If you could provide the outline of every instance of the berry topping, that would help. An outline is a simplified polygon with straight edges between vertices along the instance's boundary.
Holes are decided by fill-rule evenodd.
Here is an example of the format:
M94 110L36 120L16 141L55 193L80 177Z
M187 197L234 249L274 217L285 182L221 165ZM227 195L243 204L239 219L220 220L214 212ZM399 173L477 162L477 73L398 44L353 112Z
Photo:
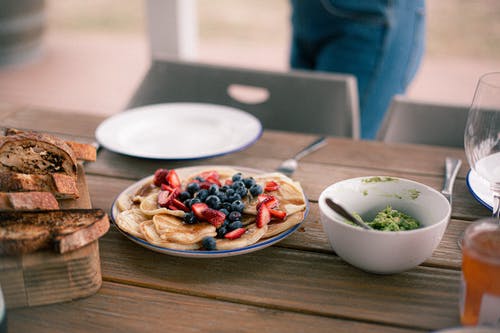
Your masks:
M242 212L245 206L244 207L244 203L240 200L237 200L231 203L231 211L235 211Z
M269 209L270 214L272 218L276 218L280 220L284 220L285 219L287 215L286 211L282 211L273 209Z
M180 193L179 194L178 199L183 202L186 200L191 198L191 194L189 192L185 191L184 191Z
M209 223L213 225L217 228L221 226L224 222L226 217L225 214L217 210L210 208L207 204L203 203L197 203L190 206L194 214L199 221L204 221Z
M260 206L260 205L264 204L269 208L274 208L278 206L279 204L279 200L274 196L272 195L262 194L258 196L258 201L257 210Z
M169 171L166 177L166 180L169 185L174 188L180 188L181 186L181 182L179 177L174 169L173 169Z
M209 194L208 190L204 189L202 189L197 193L196 198L197 198L203 202L205 201Z
M243 179L243 177L242 173L239 172L235 174L232 177L232 181L235 182L239 181Z
M236 211L232 211L229 215L228 218L231 222L232 221L240 220L242 215L240 212Z
M186 190L192 195L194 195L196 192L200 190L200 187L199 183L196 182L192 182L187 185Z
M244 227L243 226L243 225L241 221L237 220L238 221L231 222L227 227L228 230L230 231Z
M249 189L250 194L255 197L256 196L263 193L263 189L261 185L257 184L253 184Z
M221 205L221 201L220 198L215 195L210 195L206 198L205 202L209 207L215 209L219 209Z
M214 237L206 237L202 239L202 245L204 249L209 251L217 249L216 248L216 241Z
M229 239L231 240L236 239L242 236L246 231L246 229L242 227L229 232L224 235L224 238Z
M269 181L267 182L266 182L264 190L267 192L273 191L277 191L280 187L280 185L275 181Z
M185 214L184 218L184 222L188 224L194 224L198 222L196 218L192 212L189 212Z
M169 169L163 169L159 168L161 169L157 169L154 174L153 181L154 185L160 187L162 183L163 184L166 184L167 180L166 181L166 177L169 171L167 170Z
M262 228L263 227L270 222L271 218L270 212L268 207L264 204L261 204L257 212L256 223L256 224L258 228Z
M255 186L256 182L254 178L250 177L246 178L244 178L243 181L247 189L251 188L254 184Z

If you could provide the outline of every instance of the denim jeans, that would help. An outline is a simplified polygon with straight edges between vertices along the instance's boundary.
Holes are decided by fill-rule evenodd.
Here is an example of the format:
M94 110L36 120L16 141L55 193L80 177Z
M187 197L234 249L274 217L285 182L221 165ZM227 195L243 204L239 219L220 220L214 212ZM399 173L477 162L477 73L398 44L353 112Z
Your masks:
M425 0L290 0L292 7L292 37L290 63L291 68L353 74L357 78L361 119L361 138L366 139L374 139L392 98L396 94L404 93L408 85L415 74L421 60L424 48L425 18Z

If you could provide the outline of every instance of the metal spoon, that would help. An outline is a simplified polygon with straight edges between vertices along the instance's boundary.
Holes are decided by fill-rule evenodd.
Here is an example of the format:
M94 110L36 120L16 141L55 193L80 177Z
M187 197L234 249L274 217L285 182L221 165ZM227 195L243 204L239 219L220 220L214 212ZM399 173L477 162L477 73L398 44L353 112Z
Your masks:
M343 217L363 228L369 230L373 230L373 228L368 225L364 222L360 220L355 217L339 204L337 203L333 200L329 198L326 198L326 203L330 208Z

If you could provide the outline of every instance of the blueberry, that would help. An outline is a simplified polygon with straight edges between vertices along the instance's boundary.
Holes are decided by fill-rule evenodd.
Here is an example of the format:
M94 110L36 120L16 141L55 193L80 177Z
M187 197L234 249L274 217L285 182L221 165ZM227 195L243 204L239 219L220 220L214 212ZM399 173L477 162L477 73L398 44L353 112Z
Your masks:
M201 189L198 193L196 197L197 198L203 202L205 201L209 194L208 190L204 189Z
M233 182L240 181L242 179L243 179L242 173L239 172L239 173L234 174L232 177Z
M227 196L227 202L231 203L235 201L241 200L241 195L240 195L236 193L230 196Z
M187 184L186 190L192 195L198 191L200 190L200 185L198 183L194 182Z
M247 194L247 188L245 187L239 187L236 191L236 193L240 195L242 198L246 196Z
M243 225L241 221L237 220L235 221L230 223L227 228L228 228L229 232L230 231L243 227Z
M187 199L184 203L188 208L192 208L190 207L195 203L199 203L201 202L198 198L195 198L191 199Z
M185 191L184 191L180 193L178 197L178 200L183 201L184 201L191 198L191 194L189 192Z
M224 216L229 216L230 213L229 212L226 208L222 208L218 210L226 215Z
M210 195L206 198L205 202L209 207L215 209L219 209L221 205L221 200L215 195Z
M248 188L249 188L256 183L255 179L251 177L247 178L244 178L243 181L247 189Z
M263 193L263 189L261 185L257 184L255 184L251 186L249 190L251 195L254 196L258 196L258 195Z
M222 208L226 209L228 211L232 211L232 203L230 202L223 202L222 204Z
M221 201L222 202L223 202L227 200L227 196L224 192L220 192L216 194L219 198Z
M200 182L205 182L205 179L200 176L196 176L195 179L196 180Z
M230 186L226 185L222 185L224 186L220 187L219 191L226 192L229 188L230 190Z
M232 221L240 220L242 215L239 211L233 211L229 214L228 218L231 222Z
M231 207L233 212L234 211L242 212L244 208L244 204L241 200L237 200L233 202L232 201Z
M216 241L214 237L206 237L202 239L202 244L205 249L209 251L217 249L216 248Z
M193 224L197 222L197 220L196 218L192 212L189 212L185 214L184 218L184 222L186 222L188 224Z
M214 194L216 195L219 191L219 186L217 184L214 184L210 185L210 186L208 190L209 194Z
M217 229L217 237L222 238L223 238L225 234L226 234L228 230L227 230L226 226L222 226Z
M240 181L235 181L231 186L236 192L238 188L246 188L244 183L242 182L244 181L238 180Z

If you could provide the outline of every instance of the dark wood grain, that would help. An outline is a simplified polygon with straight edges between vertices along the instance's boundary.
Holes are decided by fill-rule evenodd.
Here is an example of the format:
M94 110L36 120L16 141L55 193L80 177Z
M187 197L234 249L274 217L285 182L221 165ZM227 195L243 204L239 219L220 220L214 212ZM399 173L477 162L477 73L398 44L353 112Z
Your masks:
M210 260L188 259L159 254L140 247L125 238L114 229L101 240L101 254L103 270L103 279L111 281L188 294L269 308L301 312L323 316L339 317L385 324L391 323L412 328L433 329L458 325L458 292L460 272L434 268L419 267L401 274L385 276L366 273L348 265L334 255L272 247L246 255Z
M105 282L101 290L95 296L78 301L49 306L39 307L28 311L19 309L8 313L9 332L30 332L35 326L38 333L74 332L186 332L340 332L367 332L408 333L422 331L345 320L297 313L223 301L207 298Z

